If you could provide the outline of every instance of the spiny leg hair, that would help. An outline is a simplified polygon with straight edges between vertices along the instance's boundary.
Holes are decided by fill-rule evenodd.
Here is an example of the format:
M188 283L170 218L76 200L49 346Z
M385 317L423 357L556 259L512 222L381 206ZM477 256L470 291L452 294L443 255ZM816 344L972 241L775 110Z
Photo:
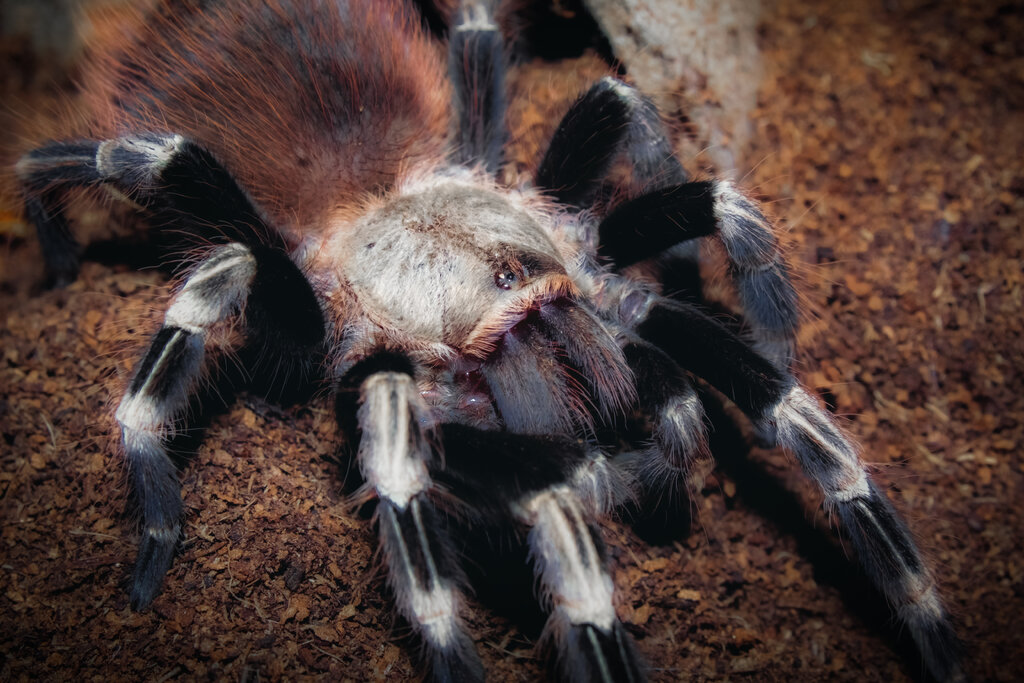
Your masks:
M138 366L133 379L116 412L116 417L120 425L132 483L142 511L143 531L133 577L130 601L135 610L143 609L152 602L171 563L180 534L182 509L180 484L176 467L167 450L167 445L202 374L207 335L212 327L240 311L244 306L256 269L256 260L249 249L237 243L215 248L195 270L175 297L165 314L164 321Z

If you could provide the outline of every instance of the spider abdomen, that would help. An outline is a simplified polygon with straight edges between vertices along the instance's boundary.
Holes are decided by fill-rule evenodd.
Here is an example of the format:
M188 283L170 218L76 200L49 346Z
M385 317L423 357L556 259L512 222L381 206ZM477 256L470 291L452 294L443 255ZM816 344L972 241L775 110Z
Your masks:
M228 0L185 15L165 10L136 28L137 36L127 47L102 50L84 75L84 90L94 120L92 136L111 137L130 131L151 129L177 132L206 147L222 162L278 227L307 231L323 228L325 217L363 194L392 184L401 170L417 160L443 157L450 99L441 47L426 36L406 3L394 0L343 0L325 3L278 0L267 4Z

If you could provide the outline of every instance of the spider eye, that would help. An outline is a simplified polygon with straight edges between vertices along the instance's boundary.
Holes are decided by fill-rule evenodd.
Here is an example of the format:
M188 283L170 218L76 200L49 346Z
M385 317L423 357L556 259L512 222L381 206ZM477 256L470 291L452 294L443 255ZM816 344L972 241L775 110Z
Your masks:
M509 290L513 288L518 280L515 273L510 270L500 270L495 273L495 285L497 285L504 290Z
M499 288L507 290L512 289L519 281L518 275L510 269L506 268L495 273L495 283Z

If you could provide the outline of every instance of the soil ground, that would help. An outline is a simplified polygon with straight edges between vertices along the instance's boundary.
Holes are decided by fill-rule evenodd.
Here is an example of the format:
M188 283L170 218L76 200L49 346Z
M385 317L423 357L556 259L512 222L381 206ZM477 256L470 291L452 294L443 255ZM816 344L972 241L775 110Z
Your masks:
M974 681L1018 681L1024 654L1024 558L1021 548L1024 483L1024 347L1021 318L1024 194L1024 14L1021 3L781 0L767 4L761 41L768 73L761 90L753 168L741 184L764 198L782 227L805 305L799 373L839 414L927 552L965 645L967 671ZM210 424L203 444L183 473L187 522L184 547L151 611L137 614L128 609L126 584L136 546L112 409L142 343L154 329L170 289L163 274L115 263L87 262L78 281L62 290L43 290L39 249L12 205L3 206L5 245L0 251L0 388L0 680L312 679L405 680L417 675L403 625L395 623L377 565L372 524L345 504L329 400L283 409L242 394ZM921 678L918 658L891 623L886 606L850 565L815 492L783 452L755 450L740 458L733 443L696 502L695 523L652 546L620 522L604 525L623 619L656 680L912 680ZM467 624L493 680L536 680L541 669L535 658L537 621L472 602ZM528 66L517 77L536 103L561 96L591 61ZM520 129L554 125L522 105Z

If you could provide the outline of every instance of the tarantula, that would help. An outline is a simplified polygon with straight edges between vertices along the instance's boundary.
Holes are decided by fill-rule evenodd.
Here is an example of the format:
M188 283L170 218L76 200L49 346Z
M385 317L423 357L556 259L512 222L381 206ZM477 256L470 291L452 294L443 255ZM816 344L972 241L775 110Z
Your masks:
M756 204L724 180L691 181L674 154L658 113L649 100L619 78L606 77L580 96L560 122L530 186L504 187L497 181L505 138L504 47L490 6L467 1L450 27L447 57L403 0L278 0L262 5L226 0L176 14L164 9L122 48L97 54L83 78L93 123L83 138L47 144L23 156L16 169L51 279L60 284L76 277L79 249L70 231L63 198L75 188L102 187L133 203L157 231L187 241L195 257L115 412L143 525L129 602L138 611L154 601L178 546L182 520L181 486L169 445L212 363L215 331L239 322L247 343L288 371L312 374L334 386L339 421L356 442L363 497L377 499L375 519L396 607L422 640L430 673L437 680L478 680L484 673L459 617L462 574L454 542L458 520L524 529L562 676L575 680L640 680L644 670L613 608L613 592L596 518L628 501L633 491L669 490L683 483L706 449L703 407L696 388L706 383L746 413L761 437L791 451L842 523L860 562L915 640L931 674L942 681L961 678L952 625L912 537L834 420L790 373L797 302L772 227ZM692 302L668 297L633 267L675 249L675 265L693 268L694 252L678 246L706 237L721 241L751 334L748 340ZM645 447L626 454L615 434L627 412L644 414L651 431ZM620 161L630 168L625 186L608 192L609 169Z

